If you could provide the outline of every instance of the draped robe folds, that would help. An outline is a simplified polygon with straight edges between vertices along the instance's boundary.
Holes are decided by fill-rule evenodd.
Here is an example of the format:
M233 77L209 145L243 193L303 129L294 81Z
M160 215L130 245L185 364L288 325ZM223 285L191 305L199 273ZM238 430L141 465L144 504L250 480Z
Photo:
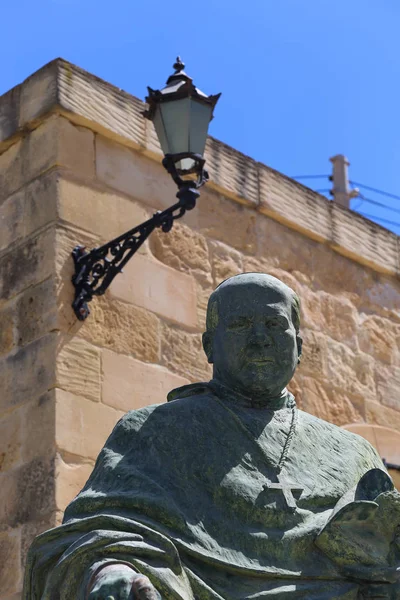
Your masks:
M383 465L374 449L362 438L299 410L290 449L279 480L277 468L292 422L292 410L285 404L277 410L247 406L236 397L216 392L207 384L197 384L172 395L174 401L131 411L116 425L99 456L93 472L83 490L67 508L63 525L38 536L29 551L24 589L24 600L84 600L90 575L103 564L122 561L148 576L165 600L235 600L271 598L320 600L357 598L358 585L345 579L331 561L314 544L315 538L330 516L337 502L369 470ZM279 486L267 487L283 479L301 492L296 493L296 510L289 510Z

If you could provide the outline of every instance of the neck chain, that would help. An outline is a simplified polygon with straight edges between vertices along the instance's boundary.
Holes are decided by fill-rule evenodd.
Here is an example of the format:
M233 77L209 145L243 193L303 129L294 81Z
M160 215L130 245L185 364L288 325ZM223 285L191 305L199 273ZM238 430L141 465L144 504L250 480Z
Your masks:
M281 455L277 464L272 466L276 468L278 474L281 472L287 460L296 429L298 417L298 412L294 398L290 393L286 407L291 409L291 424ZM218 397L216 390L215 382L213 381L210 387L213 389L215 398L221 406L230 413L236 422L251 440L255 443L262 455L264 460L266 459L270 465L272 463L261 445L248 428L231 408Z

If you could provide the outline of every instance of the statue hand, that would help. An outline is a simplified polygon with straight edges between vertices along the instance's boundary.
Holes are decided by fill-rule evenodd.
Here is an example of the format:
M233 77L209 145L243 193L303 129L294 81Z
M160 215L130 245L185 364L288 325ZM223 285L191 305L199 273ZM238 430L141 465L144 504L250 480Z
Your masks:
M88 600L161 600L161 597L147 577L134 571L124 564L112 564L104 567L101 571L97 573L89 591Z

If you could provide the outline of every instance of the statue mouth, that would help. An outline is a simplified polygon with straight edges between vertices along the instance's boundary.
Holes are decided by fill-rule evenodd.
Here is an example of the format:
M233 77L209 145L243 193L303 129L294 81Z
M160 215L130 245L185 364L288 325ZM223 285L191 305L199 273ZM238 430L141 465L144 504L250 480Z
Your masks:
M254 357L256 358L251 358L249 362L252 363L263 365L273 363L275 362L275 359L271 357Z

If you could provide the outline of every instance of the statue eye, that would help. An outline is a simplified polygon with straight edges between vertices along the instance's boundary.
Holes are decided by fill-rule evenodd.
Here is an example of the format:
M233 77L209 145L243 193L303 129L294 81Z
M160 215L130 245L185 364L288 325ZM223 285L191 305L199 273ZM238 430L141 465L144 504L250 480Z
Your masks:
M230 330L234 330L243 329L249 326L250 326L251 322L248 318L241 317L236 319L229 323L228 329Z

